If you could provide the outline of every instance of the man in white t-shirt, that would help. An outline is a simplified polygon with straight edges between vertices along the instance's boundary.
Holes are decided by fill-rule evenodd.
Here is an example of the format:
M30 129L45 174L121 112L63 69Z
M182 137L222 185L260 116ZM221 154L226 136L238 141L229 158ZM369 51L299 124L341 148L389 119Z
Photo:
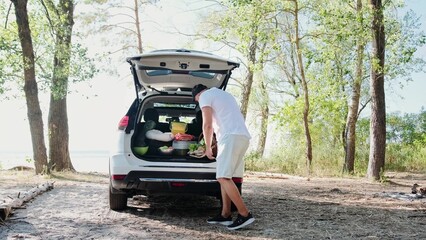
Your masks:
M216 159L217 163L216 177L221 186L222 204L222 212L217 216L207 220L208 223L218 223L223 225L227 225L227 229L234 230L247 226L255 220L244 203L239 191L232 178L237 177L242 178L244 171L244 164L243 157L249 146L250 135L238 105L234 97L230 94L217 88L208 88L201 84L197 84L192 90L192 94L194 101L198 102L202 112L203 122L203 132L206 145L205 153L208 158L213 160L214 158L212 149L213 133L216 133L218 151ZM237 207L238 215L235 221L232 221L231 212L231 206L232 202Z

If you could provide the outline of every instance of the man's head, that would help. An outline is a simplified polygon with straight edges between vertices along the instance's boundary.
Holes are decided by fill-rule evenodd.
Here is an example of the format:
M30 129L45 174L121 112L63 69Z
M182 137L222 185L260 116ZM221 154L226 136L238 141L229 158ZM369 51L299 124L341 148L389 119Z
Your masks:
M156 123L160 122L159 121L159 114L157 110L153 108L149 108L145 110L144 115L144 121L146 122L150 120L154 121Z
M192 95L193 101L197 101L196 99L197 95L206 89L208 88L204 85L202 84L198 84L194 86L192 90Z

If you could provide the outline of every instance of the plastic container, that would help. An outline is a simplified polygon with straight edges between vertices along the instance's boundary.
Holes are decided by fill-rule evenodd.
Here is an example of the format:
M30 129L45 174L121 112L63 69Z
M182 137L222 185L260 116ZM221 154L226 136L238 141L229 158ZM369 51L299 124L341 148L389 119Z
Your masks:
M173 152L174 155L181 156L186 156L189 151L189 149L174 149Z
M173 141L172 145L174 149L189 149L189 145L191 144L195 144L198 142L194 141L175 141L177 140Z
M158 152L158 148L162 147L163 146L172 146L172 141L166 142L149 139L146 139L147 145L149 146L149 150L148 153L151 154L157 154Z
M164 146L159 148L158 149L158 150L161 154L166 155L171 155L173 153L174 149L171 147L165 148Z
M180 156L186 156L189 151L189 145L191 144L198 143L195 141L173 141L172 145L174 149L174 154Z
M187 123L181 122L171 122L170 125L170 129L172 133L173 134L182 133L186 133L187 129Z
M149 148L148 146L145 146L141 147L133 147L133 151L139 155L143 155L146 154Z

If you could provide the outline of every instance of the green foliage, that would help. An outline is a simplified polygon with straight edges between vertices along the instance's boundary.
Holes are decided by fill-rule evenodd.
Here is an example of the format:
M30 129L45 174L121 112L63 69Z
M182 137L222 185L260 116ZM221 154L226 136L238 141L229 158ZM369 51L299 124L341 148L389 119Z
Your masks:
M233 6L237 7L241 7L245 5L251 4L254 1L252 0L229 0L229 1ZM223 3L228 1L222 1Z
M420 18L414 14L415 13L411 10L404 15L402 19L398 18L396 11L386 11L386 24L385 28L386 32L386 65L385 67L386 79L393 82L397 80L400 82L411 80L412 73L417 72L425 72L424 67L425 69L426 62L423 58L417 57L414 53L426 43L426 36L424 32L418 30L421 23Z
M246 169L253 171L260 171L284 173L294 175L306 176L306 156L304 155L305 145L303 144L292 144L290 145L276 147L269 157L263 158L255 154L251 154L246 157ZM314 146L314 154L315 161L313 161L313 166L311 176L341 176L342 157L343 155L342 151L335 147L331 147L325 142Z
M402 117L400 113L391 113L387 115L387 143L395 143L412 145L416 143L426 145L426 127L426 111L423 109L420 114L406 114L402 115Z
M22 62L21 49L17 32L17 27L14 21L11 22L7 28L0 27L0 94L1 98L7 98L15 96L6 95L14 88L18 85L19 87L23 86L23 79ZM1 11L5 11L7 9L1 9Z
M80 43L75 43L77 44L73 44L70 67L71 65L70 74L70 81L74 83L91 80L98 72L98 70L95 66L95 59L88 56L88 48L84 46Z
M354 175L359 176L365 176L368 168L369 156L369 144L358 144L358 142L357 141L356 152L354 167Z
M38 1L29 1L29 7L33 10L28 12L36 64L36 78L39 88L44 91L53 90L53 94L57 93L61 95L69 93L68 91L63 92L64 86L52 86L51 82L53 75L53 60L54 52L52 48L55 44L54 30L46 18L45 11ZM21 50L13 8L9 14L7 26L0 28L0 92L4 98L13 97L7 90L14 89L22 89L23 85L23 66L25 66L22 57ZM80 43L81 40L76 35L73 39L72 53L70 69L64 69L63 75L69 75L69 82L73 83L90 80L98 71L95 66L95 60L88 55L88 49ZM1 3L0 11L6 15L7 8ZM64 83L68 87L68 81Z
M387 136L386 169L396 171L413 171L422 172L426 171L426 112L423 108L419 114L406 114L402 115L399 113L392 113L387 115Z
M304 51L306 71L306 75L309 82L310 106L310 123L312 139L314 147L314 165L318 167L316 162L319 155L316 151L320 151L325 141L331 149L342 149L342 143L340 139L346 120L347 103L350 99L350 93L355 78L356 60L356 48L358 44L365 44L363 78L368 78L371 67L377 65L374 59L369 59L368 53L371 49L368 44L371 36L370 26L371 13L367 2L363 1L364 7L359 11L355 11L354 1L345 0L341 1L312 1L314 7L308 12L304 12L312 21L305 30L307 36L304 40ZM386 78L389 83L396 78L411 78L411 73L421 70L424 65L423 60L415 58L413 53L424 44L424 34L417 31L419 22L418 18L410 12L401 20L395 13L394 8L385 11L387 36L387 59L386 69L380 69L386 74ZM301 113L303 109L302 100L296 95L296 99L287 100L282 104L274 118L292 136L291 141L303 144ZM369 147L367 140L369 135L369 122L361 127L367 127L366 131L357 129L357 148L356 167L364 172L368 163ZM361 86L361 103L367 102L369 97L367 81L362 81ZM408 132L412 127L406 122L401 122L402 126L406 128L404 132L412 137L422 139L422 135L418 137ZM283 67L289 67L289 61L282 61ZM284 41L281 50L288 48ZM394 6L400 7L395 1L391 1ZM411 66L404 66L407 62ZM401 129L397 134L402 134ZM286 92L290 92L287 87Z
M426 114L423 108L419 114L407 114L393 113L387 114L387 143L385 165L385 169L389 171L417 171L421 172L426 170L426 128L424 128L426 120ZM364 169L367 166L369 154L369 144L368 140L369 132L369 120L366 118L362 118L358 121L357 130L357 145L356 168Z
M294 48L293 1L261 0L222 0L220 9L212 13L202 26L210 40L223 43L239 51L246 66L255 73L255 83L261 80L268 88L275 87L268 99L274 102L273 119L279 126L285 145L278 148L265 160L253 153L247 157L247 169L283 172L293 174L304 175L306 170L305 141L302 117L304 101L301 97L300 78ZM365 43L363 72L364 80L368 78L371 68L377 65L376 60L370 59L371 43L371 12L367 1L363 1L363 9L357 12L352 0L334 0L312 1L299 0L302 46L306 78L309 86L310 104L309 121L314 150L313 169L315 175L340 175L344 155L342 145L341 134L344 128L351 90L355 77L356 45ZM421 23L411 10L401 18L398 14L402 1L387 1L385 10L386 50L386 66L383 70L387 82L392 85L397 81L410 80L412 73L426 70L424 60L416 57L416 51L426 43L426 34L417 30ZM420 114L410 114L402 115L395 113L387 115L387 138L386 169L419 171L425 169L426 113L423 109ZM54 51L50 47L55 45L55 28L63 19L52 16L53 21L49 22L39 1L30 1L32 11L29 12L35 52L37 79L42 90L53 89L57 95L68 94L67 81L52 87ZM9 90L23 85L23 61L13 13L0 29L0 94L4 97ZM110 36L120 32L107 24L113 13L128 1L84 0L85 4L103 3L105 14L82 14L78 20L91 27L90 34L103 32L110 43L126 48L127 53L134 52L136 42L130 25L120 25L127 30L120 45ZM95 63L105 63L107 57L95 62L88 53L77 33L73 38L72 56L69 69L63 69L60 75L70 75L69 84L90 80L98 71ZM357 142L355 168L355 175L363 175L367 169L369 153L369 120L361 117L357 124ZM363 81L361 93L361 102L368 102L368 81ZM0 14L5 17L9 5L8 1L0 3ZM261 93L255 89L253 93L256 98L251 104L262 104ZM138 1L142 4L148 1Z
M25 156L25 161L28 163L32 163L35 161L29 156Z
M263 163L262 160L258 153L256 152L252 152L245 156L245 169L251 171L269 171L271 167L266 165L264 161Z
M258 66L259 62L255 59L251 59L250 52L255 48L259 48L265 45L271 46L262 51L258 49L258 54L257 59L266 59L277 40L278 29L275 26L275 19L276 7L273 0L252 0L248 1L244 0L228 0L222 2L224 9L211 14L206 24L208 26L202 30L207 32L207 38L215 41L224 43L239 51L248 61L248 67L255 71L264 66Z
M341 141L340 137L345 121L345 116L346 104L345 99L343 99L336 94L339 83L336 81L326 84L320 79L315 79L315 81L311 81L310 102L311 109L310 116L310 123L311 137L314 145L325 143L334 145L338 150L341 146ZM295 142L300 145L304 146L305 143L304 132L302 121L302 113L304 106L304 101L301 97L296 99L291 99L284 102L283 106L276 114L273 119L278 122L280 126L287 131L288 131L291 136L290 140Z
M391 113L387 115L388 127L387 132L388 140L386 152L385 171L401 171L422 172L426 172L426 112L423 108L419 114L409 114ZM254 171L279 172L288 174L306 176L306 158L304 154L305 146L302 132L288 127L296 124L287 119L284 125L280 126L281 131L288 131L288 133L282 137L283 144L279 144L280 141L275 141L274 149L268 158L262 158L254 153L246 156L246 169ZM324 132L319 131L314 127L312 132L314 137L313 151L314 155L313 168L312 176L341 176L344 157L343 149L340 143L335 139L331 138L327 128ZM368 118L360 118L357 125L357 139L355 169L354 176L364 177L367 170L369 158L369 126L370 122Z
M385 166L387 170L392 171L399 171L422 172L426 171L426 144L420 144L416 143L411 145L401 144L387 144L386 160L386 164Z

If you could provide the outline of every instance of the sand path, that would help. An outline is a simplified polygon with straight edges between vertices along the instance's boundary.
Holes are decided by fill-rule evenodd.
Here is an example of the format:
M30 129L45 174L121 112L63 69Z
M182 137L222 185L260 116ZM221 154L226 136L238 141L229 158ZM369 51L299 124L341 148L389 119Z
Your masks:
M243 188L244 198L256 218L256 223L246 229L238 231L229 231L225 227L207 224L205 220L218 211L219 205L215 199L206 197L158 198L150 198L142 197L129 200L130 208L121 212L110 211L108 205L108 177L103 175L77 174L63 174L51 179L35 176L30 172L0 171L0 200L30 188L35 184L55 180L55 189L36 197L33 201L26 204L26 208L15 210L13 215L0 228L0 239L244 239L410 239L426 239L426 199L395 198L394 192L409 197L410 184L416 182L426 184L426 175L394 174L389 176L390 184L371 183L363 179L329 178L320 178L307 181L303 178L289 176L252 173L247 174Z

